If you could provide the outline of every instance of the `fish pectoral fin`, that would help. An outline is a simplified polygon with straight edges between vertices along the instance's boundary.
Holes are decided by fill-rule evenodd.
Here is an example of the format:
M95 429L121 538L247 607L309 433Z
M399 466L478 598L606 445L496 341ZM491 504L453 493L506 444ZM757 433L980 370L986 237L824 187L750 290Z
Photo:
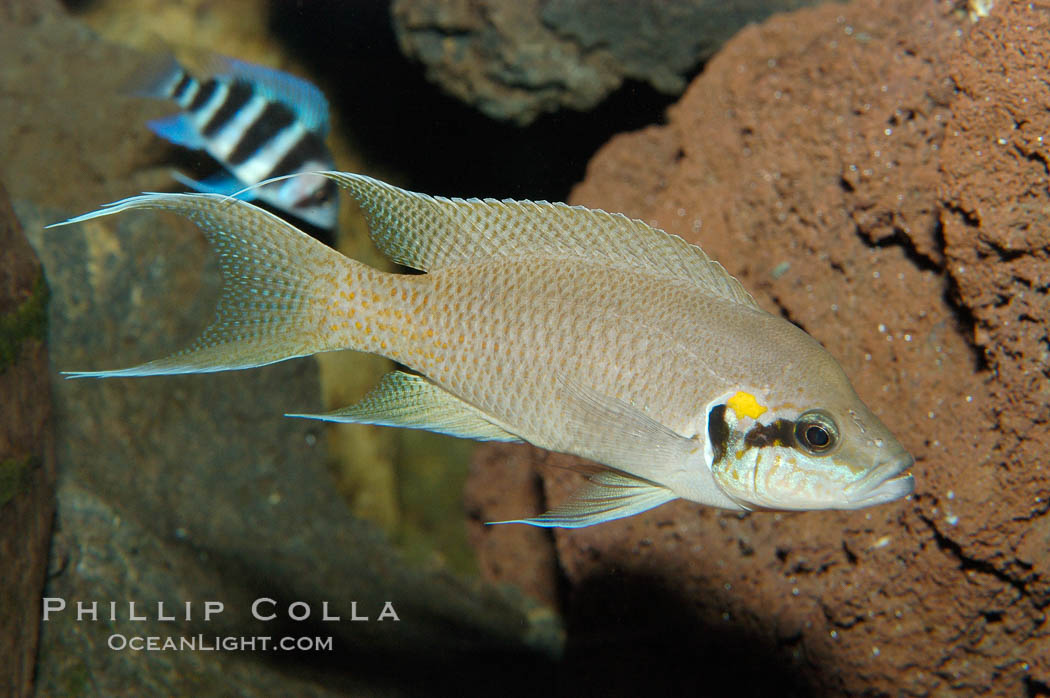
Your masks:
M218 194L233 197L240 200L247 201L253 200L257 195L251 190L243 191L247 186L230 173L224 170L218 172L201 180L195 180L177 171L172 171L172 177L181 184L197 192Z
M206 149L206 143L198 130L193 124L187 115L183 113L178 113L164 118L152 120L147 122L148 127L158 136L173 143L190 149L201 150Z
M397 371L385 375L377 386L358 403L333 412L322 414L290 414L286 416L317 419L327 421L368 424L427 430L458 437L486 441L499 441L512 442L522 440L486 418L482 411L448 392L421 376Z
M637 407L588 387L568 375L558 373L556 380L558 387L558 396L563 402L566 427L572 436L572 452L592 459L643 479L659 482L679 470L695 446L693 441L654 419Z
M612 471L604 471L590 478L589 483L576 492L563 504L535 518L495 522L490 524L520 523L540 527L580 528L635 515L654 508L678 497L672 491L657 484Z

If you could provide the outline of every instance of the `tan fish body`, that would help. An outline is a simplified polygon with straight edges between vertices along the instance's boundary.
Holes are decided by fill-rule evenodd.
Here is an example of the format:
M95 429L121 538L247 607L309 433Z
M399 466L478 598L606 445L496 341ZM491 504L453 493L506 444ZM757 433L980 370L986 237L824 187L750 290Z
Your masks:
M560 204L443 199L411 193L358 174L329 173L362 205L378 247L398 263L427 272L418 276L384 273L345 257L253 205L210 194L154 194L131 198L68 223L135 208L176 210L198 222L219 254L226 283L217 319L191 349L132 369L73 374L105 377L200 372L244 368L323 351L353 349L385 355L420 374L391 373L361 403L328 415L299 415L331 420L422 428L482 440L524 440L547 449L579 455L608 466L566 505L524 523L573 528L631 515L679 497L727 509L797 509L856 508L898 499L912 492L911 457L860 400L836 361L813 339L793 325L762 310L739 284L696 246L623 216Z

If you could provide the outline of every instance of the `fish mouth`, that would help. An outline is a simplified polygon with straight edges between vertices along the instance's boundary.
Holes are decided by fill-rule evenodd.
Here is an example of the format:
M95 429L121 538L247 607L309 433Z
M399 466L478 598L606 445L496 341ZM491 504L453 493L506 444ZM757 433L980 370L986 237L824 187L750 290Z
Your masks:
M914 478L910 472L906 472L914 463L914 458L907 453L879 464L863 476L846 487L845 494L850 508L860 508L893 501L911 494L914 490Z

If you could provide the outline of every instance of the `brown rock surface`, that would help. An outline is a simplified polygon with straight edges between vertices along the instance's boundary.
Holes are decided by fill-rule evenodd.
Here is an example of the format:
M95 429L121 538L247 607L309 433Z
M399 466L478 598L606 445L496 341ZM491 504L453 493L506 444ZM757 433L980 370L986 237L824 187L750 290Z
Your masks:
M465 503L470 522L470 540L477 553L481 574L491 582L512 584L530 597L552 606L557 604L557 562L550 532L542 529L519 525L491 526L488 522L513 520L521 517L522 513L539 509L543 500L542 484L531 466L532 462L563 457L535 448L524 448L512 445L494 445L480 450L472 464L464 496Z
M0 365L0 587L3 591L0 615L0 694L15 696L31 693L39 632L38 613L47 567L49 542L54 511L55 465L50 422L51 408L46 341L47 288L42 271L12 210L5 190L0 186Z
M916 457L916 495L908 500L863 511L735 515L680 501L634 518L556 535L557 553L568 584L569 654L594 658L591 686L615 692L643 677L651 689L782 694L948 695L955 694L1035 695L1050 692L1050 629L1044 612L1050 600L1050 480L1046 467L1050 389L1048 184L1050 93L1045 77L1050 48L1047 11L1006 4L975 24L951 4L899 0L807 9L744 29L712 60L670 114L668 125L618 137L598 154L572 200L636 216L700 244L752 290L761 304L805 327L838 357L860 393ZM579 476L559 470L543 470L548 502L557 504L580 482Z

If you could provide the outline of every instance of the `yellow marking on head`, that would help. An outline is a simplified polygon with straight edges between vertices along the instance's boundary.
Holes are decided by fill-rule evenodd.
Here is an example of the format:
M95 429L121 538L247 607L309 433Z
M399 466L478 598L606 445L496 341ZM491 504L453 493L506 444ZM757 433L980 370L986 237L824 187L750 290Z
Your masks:
M757 419L769 409L766 406L759 404L755 396L747 392L739 391L730 398L727 402L727 406L734 411L738 420L748 416L753 419Z

